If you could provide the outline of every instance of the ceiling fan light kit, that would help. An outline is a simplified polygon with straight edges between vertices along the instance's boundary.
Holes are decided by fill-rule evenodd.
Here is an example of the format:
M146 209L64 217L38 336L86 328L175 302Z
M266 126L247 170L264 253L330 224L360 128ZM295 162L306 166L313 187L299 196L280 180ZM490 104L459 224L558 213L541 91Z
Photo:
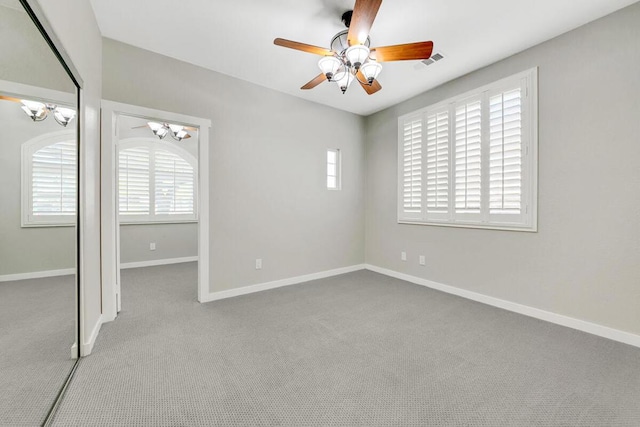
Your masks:
M319 61L318 65L322 73L304 85L301 89L312 89L324 81L336 82L343 94L355 79L369 95L374 94L382 88L377 79L382 70L381 62L407 60L425 60L430 58L433 48L433 42L429 41L374 48L370 48L369 31L383 0L356 0L354 10L345 12L342 16L342 22L347 26L348 30L344 30L335 35L331 41L329 49L319 47L280 38L274 39L274 44L289 48L323 56Z

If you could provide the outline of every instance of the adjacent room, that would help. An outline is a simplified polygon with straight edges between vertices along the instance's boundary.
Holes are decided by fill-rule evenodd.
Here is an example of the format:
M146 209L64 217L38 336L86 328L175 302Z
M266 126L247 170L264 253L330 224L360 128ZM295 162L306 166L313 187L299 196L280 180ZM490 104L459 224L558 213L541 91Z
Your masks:
M640 49L640 3L636 0L502 0L446 2L439 0L340 0L282 1L0 0L0 189L0 426L640 426Z

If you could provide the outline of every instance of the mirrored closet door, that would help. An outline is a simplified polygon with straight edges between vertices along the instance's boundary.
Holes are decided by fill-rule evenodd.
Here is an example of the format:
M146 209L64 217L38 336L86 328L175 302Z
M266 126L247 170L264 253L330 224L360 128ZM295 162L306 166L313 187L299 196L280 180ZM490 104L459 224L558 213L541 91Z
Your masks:
M47 418L77 361L78 313L77 243L78 189L77 87L51 48L31 16L33 12L28 3L15 0L0 0L0 171L0 391L0 425L41 425Z

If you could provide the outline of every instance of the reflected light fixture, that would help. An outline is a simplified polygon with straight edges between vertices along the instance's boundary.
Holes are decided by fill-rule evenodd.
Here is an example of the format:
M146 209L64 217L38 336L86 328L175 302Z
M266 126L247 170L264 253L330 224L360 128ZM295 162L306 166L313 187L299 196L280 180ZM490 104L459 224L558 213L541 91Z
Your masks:
M48 116L49 112L52 112L57 123L65 127L76 117L76 111L71 108L59 106L52 104L29 100L20 100L22 106L22 110L35 122L45 120Z
M164 123L152 122L148 122L147 125L158 138L163 139L168 133L174 140L179 141L190 138L191 136L183 125L179 125Z

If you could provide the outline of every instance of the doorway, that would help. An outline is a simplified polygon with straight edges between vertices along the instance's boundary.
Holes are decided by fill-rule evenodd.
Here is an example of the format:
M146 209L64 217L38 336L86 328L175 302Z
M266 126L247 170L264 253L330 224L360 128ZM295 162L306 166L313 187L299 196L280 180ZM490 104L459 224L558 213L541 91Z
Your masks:
M103 130L102 166L103 295L103 321L113 321L125 303L122 296L123 275L132 277L141 272L148 274L165 274L160 266L179 264L197 272L197 301L203 301L208 293L208 220L208 138L209 120L134 106L104 101L102 111Z

